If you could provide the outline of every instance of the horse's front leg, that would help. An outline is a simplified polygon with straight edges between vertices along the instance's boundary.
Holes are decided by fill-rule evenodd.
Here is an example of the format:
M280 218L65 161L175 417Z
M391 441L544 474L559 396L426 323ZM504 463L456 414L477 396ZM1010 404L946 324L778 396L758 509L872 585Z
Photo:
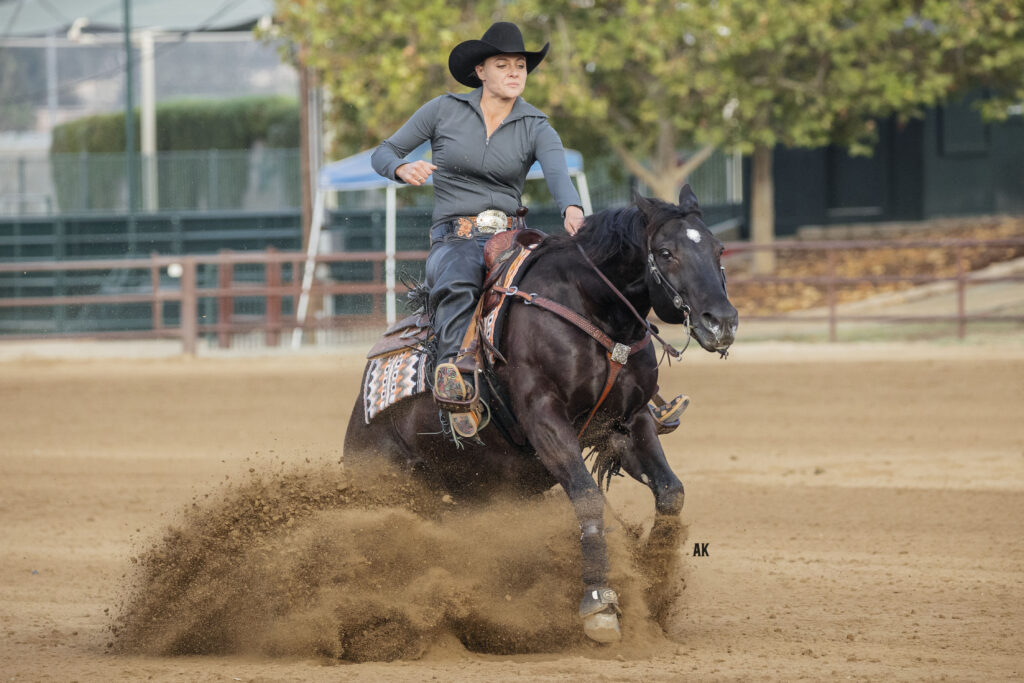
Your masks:
M586 635L597 642L613 642L621 639L617 593L607 586L608 563L603 515L604 499L598 486L585 465L578 440L570 422L565 416L565 407L550 395L537 392L538 397L527 406L522 406L518 412L525 430L540 459L565 490L575 510L581 530L582 579L585 590L579 609Z
M677 586L676 576L680 558L680 545L685 539L685 531L680 518L684 500L683 485L668 464L658 437L655 423L646 410L641 410L629 421L625 432L614 432L607 445L615 450L626 472L650 488L655 498L656 515L642 555L642 566L650 582L647 591L648 605L654 618L663 626Z
M684 486L668 464L658 436L655 421L646 410L640 410L626 424L626 433L614 432L609 444L619 455L623 468L628 474L648 487L654 496L657 515L676 517L680 514L684 503Z

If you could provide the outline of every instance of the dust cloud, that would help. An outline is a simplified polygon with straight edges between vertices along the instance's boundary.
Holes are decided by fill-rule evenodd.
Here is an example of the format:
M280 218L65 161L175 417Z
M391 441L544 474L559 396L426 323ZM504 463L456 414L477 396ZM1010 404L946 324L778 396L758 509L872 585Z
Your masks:
M455 645L475 652L499 654L587 651L601 656L602 650L585 638L576 612L581 591L578 524L562 491L530 500L508 499L467 506L389 472L350 472L334 464L305 466L271 472L251 471L245 483L221 486L214 494L196 498L174 526L134 561L138 566L113 629L115 651L159 656L207 654L318 657L355 662L421 658ZM656 620L663 619L679 596L678 529L643 534L639 528L609 531L610 584L621 593L624 641L602 652L640 654L669 646Z

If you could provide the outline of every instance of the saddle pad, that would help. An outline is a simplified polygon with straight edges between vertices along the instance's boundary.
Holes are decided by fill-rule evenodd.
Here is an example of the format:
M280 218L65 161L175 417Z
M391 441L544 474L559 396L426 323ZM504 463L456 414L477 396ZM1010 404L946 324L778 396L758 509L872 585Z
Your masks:
M392 325L376 343L367 354L367 358L388 355L396 351L416 346L426 341L431 334L429 318L426 314L414 314Z
M426 354L418 348L406 348L393 353L376 357L369 361L363 384L364 408L364 420L367 425L379 413L403 399L420 394L427 390L426 365Z

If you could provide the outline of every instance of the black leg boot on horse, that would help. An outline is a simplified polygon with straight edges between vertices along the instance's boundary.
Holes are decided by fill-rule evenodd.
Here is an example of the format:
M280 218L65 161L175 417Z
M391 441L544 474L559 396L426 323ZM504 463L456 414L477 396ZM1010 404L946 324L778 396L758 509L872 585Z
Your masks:
M437 344L437 363L435 368L433 394L439 408L449 413L449 422L454 433L459 437L473 438L481 427L482 410L479 393L479 378L475 367L467 366L465 359L457 366L455 362L477 305L484 276L483 237L464 238L450 234L432 247L426 266L427 284L430 289L430 305L433 312L433 323Z

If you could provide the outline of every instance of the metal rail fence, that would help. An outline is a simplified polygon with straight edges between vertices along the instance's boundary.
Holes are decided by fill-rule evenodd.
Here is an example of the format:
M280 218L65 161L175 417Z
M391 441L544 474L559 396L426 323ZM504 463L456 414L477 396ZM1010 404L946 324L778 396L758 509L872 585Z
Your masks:
M11 274L62 274L66 277L94 270L148 272L148 285L131 292L65 296L22 296L0 299L0 308L40 309L54 307L139 305L149 307L151 323L146 329L108 330L56 334L22 333L0 335L0 339L79 337L128 339L181 338L184 353L195 354L200 337L206 337L224 347L231 346L232 335L262 332L268 345L278 345L284 333L295 328L294 305L300 293L303 252L267 250L260 252L199 255L79 261L0 263L0 279ZM1024 315L994 315L970 313L966 305L967 287L990 282L1024 282L1024 274L982 277L968 272L964 250L980 247L1024 247L1024 237L991 240L930 240L886 241L780 242L769 245L726 244L731 255L760 250L795 250L820 253L826 264L824 274L801 277L745 276L730 278L729 287L762 286L771 283L801 283L825 288L826 311L818 315L744 315L743 319L828 323L830 340L835 340L839 322L869 321L898 323L947 321L956 323L958 336L965 337L969 323L984 321L1024 323ZM356 313L336 315L329 304L303 324L307 330L369 328L379 329L384 323L384 251L352 253L327 253L317 256L317 275L310 299L324 301L339 297L363 297L373 303ZM836 291L842 287L865 283L878 284L896 282L917 284L951 282L956 292L956 310L944 315L905 316L851 315L841 311ZM901 275L883 274L839 275L836 256L846 249L915 249L936 248L953 252L958 266L956 275ZM428 252L420 250L397 252L399 268L421 268ZM337 268L357 268L361 281L340 281L331 275ZM263 312L239 314L236 305L239 300L260 300Z

